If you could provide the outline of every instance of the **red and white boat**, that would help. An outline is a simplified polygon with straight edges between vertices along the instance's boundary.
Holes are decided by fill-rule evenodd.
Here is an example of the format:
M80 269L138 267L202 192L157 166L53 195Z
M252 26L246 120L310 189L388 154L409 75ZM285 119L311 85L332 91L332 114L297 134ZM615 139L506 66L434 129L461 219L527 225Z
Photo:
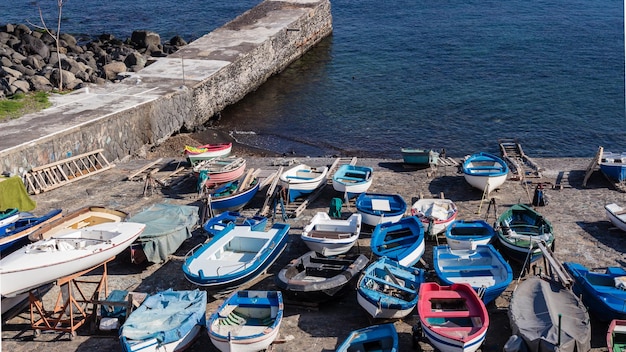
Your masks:
M448 226L457 218L458 210L454 202L448 199L426 198L421 198L414 203L411 208L411 215L418 216L424 227L424 231L426 235L436 235L445 232Z
M246 165L246 161L244 158L232 157L221 157L213 159L201 161L193 167L193 172L198 178L198 182L199 186L209 188L217 185L235 180L239 178L243 175Z
M196 147L189 146L185 146L184 150L184 154L188 159L191 165L194 166L199 162L205 160L209 160L214 158L227 156L231 153L232 147L232 143L228 142L229 143L223 143L209 144L203 145Z
M442 286L433 282L425 282L420 285L418 305L418 312L423 333L434 347L440 351L447 352L475 352L484 341L489 324L489 317L485 305L471 286L466 283L456 283L449 286Z

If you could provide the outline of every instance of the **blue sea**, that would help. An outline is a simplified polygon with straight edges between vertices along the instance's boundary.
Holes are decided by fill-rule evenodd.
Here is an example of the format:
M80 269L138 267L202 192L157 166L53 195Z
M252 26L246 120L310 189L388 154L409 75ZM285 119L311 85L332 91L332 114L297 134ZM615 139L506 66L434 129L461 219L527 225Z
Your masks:
M498 138L517 138L530 157L593 157L599 146L614 152L626 152L626 130L624 68L624 2L612 0L514 0L502 1L480 0L400 0L394 1L332 0L333 33L303 57L238 103L225 109L214 126L230 132L239 142L281 153L314 156L345 155L380 157L400 157L400 147L445 148L448 156L461 156L480 151L498 152ZM136 28L156 31L165 41L177 34L191 41L219 27L261 1L218 2L195 0L166 1L84 0L65 0L61 30L85 38L107 32L125 40ZM40 23L36 1L0 1L0 23ZM40 1L48 25L56 26L56 1Z

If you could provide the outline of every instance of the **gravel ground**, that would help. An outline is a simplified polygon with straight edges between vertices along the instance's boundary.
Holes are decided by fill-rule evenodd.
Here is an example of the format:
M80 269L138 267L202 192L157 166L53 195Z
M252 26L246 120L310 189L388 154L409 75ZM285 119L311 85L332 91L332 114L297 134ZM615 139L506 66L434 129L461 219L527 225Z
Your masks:
M517 202L529 203L536 183L547 185L548 205L538 210L554 224L557 238L555 256L562 261L575 261L590 267L623 266L626 244L623 240L624 233L614 228L604 214L604 205L613 202L626 205L626 194L613 189L599 172L594 172L585 188L582 183L590 159L535 159L543 169L542 178L529 178L524 181L508 180L501 189L491 194L495 201L497 215ZM180 154L182 144L193 144L189 136L181 136L151 151L143 158L121 162L111 169L48 192L33 196L38 205L35 213L43 213L56 207L69 212L85 205L102 205L135 214L151 204L161 202L199 206L194 180L188 169L169 179L180 181L173 187L156 189L144 195L144 181L126 181L130 174L160 157L165 159L158 165L165 165L157 175L164 175L186 163ZM495 211L488 212L488 204L480 201L482 192L471 188L456 167L440 167L434 174L427 169L405 168L400 160L387 160L358 158L359 164L371 166L375 168L375 180L369 192L400 193L409 203L420 197L438 197L442 193L457 204L460 219L487 219L489 223L495 221ZM333 351L351 330L371 325L367 315L358 305L354 290L336 301L317 307L287 304L278 343L274 344L274 351ZM122 351L115 333L91 333L86 326L79 328L75 337L48 330L35 338L30 322L29 310L25 309L12 319L3 319L1 348L7 351L29 351L41 349L51 352L80 351ZM108 290L119 289L150 293L169 288L180 290L197 288L183 278L181 267L186 251L207 239L200 227L165 263L139 266L130 263L128 254L122 254L108 264ZM327 211L331 199L336 195L329 185L320 197L299 217L287 221L291 226L289 243L285 251L265 276L245 288L262 289L276 289L273 276L285 265L308 250L298 237L302 229L317 211ZM482 351L500 351L511 333L506 312L515 281L489 308L491 322ZM269 155L235 146L234 152L247 158L248 166L265 170L276 170L278 165L298 161L313 165L330 165L334 158L297 158ZM394 322L400 337L401 352L413 350L411 331L418 319L415 313L404 319ZM608 326L592 318L592 351L606 351L604 335ZM217 351L204 331L190 351ZM368 254L371 229L365 228L358 245L353 250ZM47 310L53 306L59 291L54 286L42 299ZM243 213L253 214L262 206L264 191L260 193ZM223 301L209 292L210 302L207 307L208 315ZM565 172L564 189L551 188L560 172ZM431 241L423 258L428 266L432 263L432 246L435 242ZM419 341L419 348L429 351L433 349L426 341ZM356 210L343 207L344 214Z

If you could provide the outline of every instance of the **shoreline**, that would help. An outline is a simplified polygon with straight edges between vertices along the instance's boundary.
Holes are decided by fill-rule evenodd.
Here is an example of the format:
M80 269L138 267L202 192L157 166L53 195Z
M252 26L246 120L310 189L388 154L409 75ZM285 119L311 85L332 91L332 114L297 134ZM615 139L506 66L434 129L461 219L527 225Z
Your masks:
M553 223L557 237L555 254L559 260L576 261L589 267L620 266L625 262L626 244L622 241L624 233L614 230L605 216L603 206L611 202L626 204L626 194L613 190L598 171L592 175L585 189L581 185L589 159L573 158L537 159L536 162L544 169L542 179L528 179L526 183L510 179L490 197L496 199L497 213L501 213L509 206L518 202L529 202L533 185L539 182L554 182L561 171L567 172L568 183L562 190L546 189L549 205L537 209ZM32 197L37 203L37 213L60 207L66 212L82 206L96 204L125 210L132 215L157 202L190 205L199 205L193 178L188 178L175 189L158 189L154 194L143 196L144 182L123 181L126 176L161 156L173 163L183 163L182 149L171 148L188 136L183 135L155 149L149 158L128 160L107 171ZM480 203L481 192L470 187L455 167L439 168L435 174L429 174L429 169L405 168L401 160L393 159L359 158L357 163L374 167L375 177L370 192L401 194L409 204L420 196L437 197L442 193L459 207L459 219L475 219L489 217L488 222L495 220L487 211L487 203ZM316 308L286 304L285 316L279 334L280 343L274 345L275 351L333 351L351 331L373 324L358 304L353 290L336 301ZM126 255L120 255L109 265L108 288L152 293L169 288L179 290L199 288L184 279L181 268L186 252L206 239L201 226L165 263L140 266L131 265ZM79 351L121 351L115 333L107 335L90 335L87 329L81 328L74 340L55 332L46 332L34 339L27 309L2 327L2 348L13 351L31 351L35 346L52 352ZM301 230L317 211L326 212L334 193L333 187L327 186L322 195L309 206L300 217L286 220L291 226L288 246L264 278L248 288L275 291L274 275L291 260L308 251L299 237ZM482 351L500 351L511 333L506 312L514 287L514 283L488 307L491 323ZM233 154L245 156L249 167L275 171L278 162L287 160L282 156L246 156L253 152L234 145ZM412 327L418 320L414 312L406 318L393 323L400 334L400 351L412 351ZM604 336L607 327L593 319L592 352L606 351ZM216 351L204 331L189 351ZM364 229L355 250L370 255L369 244L371 229ZM335 158L288 157L312 165L329 165ZM253 215L263 203L263 189L242 213ZM437 243L428 240L423 258L427 264L432 263L432 247ZM206 314L212 313L222 301L209 292L210 300ZM54 287L43 299L51 303L56 297ZM432 346L423 339L419 344L424 351L432 351ZM355 211L344 206L345 214Z

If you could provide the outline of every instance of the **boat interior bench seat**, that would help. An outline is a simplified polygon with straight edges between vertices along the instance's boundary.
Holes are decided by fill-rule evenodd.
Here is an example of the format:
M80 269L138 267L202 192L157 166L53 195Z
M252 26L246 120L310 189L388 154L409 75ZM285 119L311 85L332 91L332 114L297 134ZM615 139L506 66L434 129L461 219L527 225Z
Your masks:
M467 271L465 272L474 271L488 271L500 268L496 265L461 265L457 266L442 266L442 270L445 271Z

